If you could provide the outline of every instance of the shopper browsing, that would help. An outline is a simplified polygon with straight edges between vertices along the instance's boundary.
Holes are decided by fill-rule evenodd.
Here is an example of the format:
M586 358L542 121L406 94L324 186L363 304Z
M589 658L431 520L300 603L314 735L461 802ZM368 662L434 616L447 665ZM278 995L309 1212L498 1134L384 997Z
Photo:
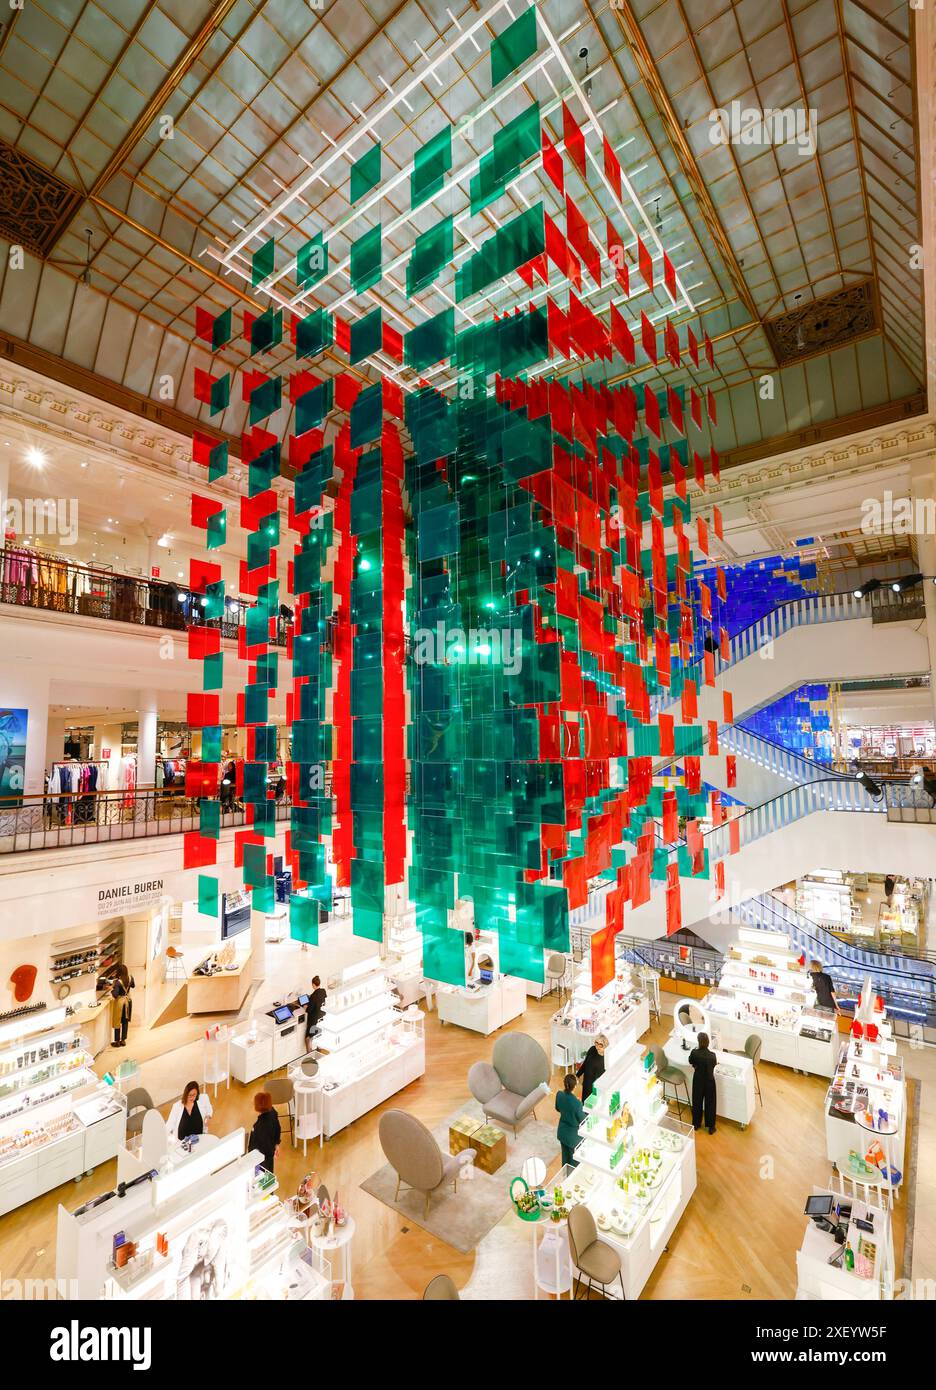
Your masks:
M836 1014L840 1012L832 979L823 969L822 963L817 960L812 960L810 966L812 984L816 994L817 1007L834 1010Z
M132 1008L130 993L135 983L125 964L119 964L115 969L113 982L111 988L111 1025L114 1032L113 1047L122 1047L126 1045L126 1039Z
M582 1081L582 1103L587 1102L596 1082L604 1072L605 1068L604 1056L608 1045L608 1039L603 1035L598 1035L576 1070Z
M560 1116L557 1131L563 1166L577 1167L577 1162L574 1157L574 1152L580 1141L579 1127L584 1121L586 1112L582 1103L575 1095L576 1076L572 1073L567 1073L563 1079L563 1089L558 1092L555 1098L555 1108Z
M325 1011L324 1006L327 996L326 990L322 987L320 977L316 975L312 979L312 990L307 1007L306 1024L306 1038L307 1044L310 1037L316 1030Z
M258 1150L263 1156L261 1166L272 1174L274 1170L274 1159L279 1150L281 1135L279 1118L274 1108L271 1096L266 1092L259 1092L254 1097L254 1108L257 1116L249 1137L248 1150Z
M709 1037L705 1032L699 1032L697 1042L697 1047L690 1052L688 1061L693 1068L692 1103L692 1118L695 1131L700 1129L704 1120L709 1134L716 1133L716 1110L717 1096L714 1070L717 1063L716 1054L709 1048Z
M186 1085L181 1098L174 1103L167 1121L167 1133L170 1140L182 1140L203 1134L212 1115L212 1107L210 1099L207 1094L202 1096L197 1082L191 1081Z

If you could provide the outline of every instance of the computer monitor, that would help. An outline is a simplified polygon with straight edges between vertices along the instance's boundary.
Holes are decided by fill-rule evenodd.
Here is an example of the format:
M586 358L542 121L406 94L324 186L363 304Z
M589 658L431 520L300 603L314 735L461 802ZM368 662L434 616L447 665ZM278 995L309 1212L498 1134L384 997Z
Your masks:
M481 969L479 973L480 982L486 985L492 983L494 978L493 970L485 969Z
M298 997L298 1004L304 1007L308 1005L310 996L307 994L300 994Z
M807 1200L804 1213L811 1218L828 1217L832 1211L833 1205L833 1198L831 1194L813 1194Z
M292 1020L292 1009L288 1006L279 1006L273 1010L273 1016L276 1022L282 1024Z

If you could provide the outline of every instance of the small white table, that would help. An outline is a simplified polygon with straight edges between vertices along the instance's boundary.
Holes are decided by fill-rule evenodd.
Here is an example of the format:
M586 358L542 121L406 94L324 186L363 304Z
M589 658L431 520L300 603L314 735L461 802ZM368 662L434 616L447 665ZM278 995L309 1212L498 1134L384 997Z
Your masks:
M354 1299L352 1283L351 1247L355 1229L354 1218L348 1215L343 1226L334 1228L330 1236L311 1236L310 1245L328 1266L331 1283L343 1282L342 1299ZM336 1276L336 1265L339 1271Z
M572 1299L573 1274L568 1235L568 1223L566 1218L559 1222L554 1222L546 1215L533 1225L534 1299L538 1299L541 1292L559 1299L567 1292Z

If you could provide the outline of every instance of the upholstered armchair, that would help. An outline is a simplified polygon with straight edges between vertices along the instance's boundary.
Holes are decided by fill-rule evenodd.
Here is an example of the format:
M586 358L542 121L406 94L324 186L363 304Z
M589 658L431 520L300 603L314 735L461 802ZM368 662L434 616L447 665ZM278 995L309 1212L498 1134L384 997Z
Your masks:
M476 1100L482 1105L485 1118L497 1125L506 1125L516 1133L522 1121L530 1114L535 1115L535 1106L549 1091L550 1062L542 1047L531 1036L516 1032L503 1034L496 1042L491 1063L477 1062L471 1067L468 1077L469 1089Z
M453 1181L455 1193L462 1166L472 1162L476 1151L468 1148L453 1156L444 1154L429 1129L413 1116L404 1111L395 1109L384 1114L379 1121L379 1138L385 1157L397 1173L398 1181L394 1200L399 1201L400 1188L404 1185L425 1194L425 1213L428 1217L431 1195L449 1181Z

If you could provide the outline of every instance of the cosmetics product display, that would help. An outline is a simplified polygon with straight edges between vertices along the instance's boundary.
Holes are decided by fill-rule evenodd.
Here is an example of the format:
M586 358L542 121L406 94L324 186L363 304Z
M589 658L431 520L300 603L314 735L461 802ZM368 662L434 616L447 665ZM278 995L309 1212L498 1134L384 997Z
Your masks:
M630 966L620 961L615 977L595 994L592 990L591 958L587 953L581 962L573 967L573 980L569 998L553 1016L551 1023L551 1048L554 1065L568 1067L578 1065L597 1035L605 1035L609 1044L609 1054L606 1058L606 1066L612 1065L618 1054L618 1046L633 1036L640 1037L649 1028L650 1014L648 999L643 991L635 985Z
M840 1168L860 1178L876 1180L881 1173L886 1184L899 1182L899 1156L903 1153L906 1122L906 1093L903 1063L896 1050L886 1012L868 977L863 985L849 1037L840 1047L836 1067L826 1097L825 1122L828 1157Z
M404 1028L397 1005L399 1001L383 963L376 956L344 969L338 979L329 981L326 1009L316 1041L320 1066L315 1079L322 1091L324 1134L329 1137L425 1072L425 1046L422 1026Z
M566 1206L579 1201L587 1203L603 1238L611 1238L622 1260L622 1275L627 1299L637 1298L688 1203L696 1185L695 1148L693 1128L670 1117L651 1056L638 1042L632 1030L586 1102L586 1117L579 1129L581 1140L576 1152L577 1167L563 1170L556 1180ZM617 1296L609 1287L608 1296Z
M763 1060L830 1077L836 1061L835 1014L818 1008L807 962L785 933L742 927L735 942L728 946L718 986L707 994L702 1003L717 1030L720 1046L730 1051L741 1051L752 1033L761 1039Z
M83 1034L64 1006L30 1012L4 1026L5 1040L0 1045L0 1215L115 1156L124 1134L126 1097L94 1074Z
M887 1207L868 1199L846 1198L831 1188L812 1192L806 1203L806 1213L809 1217L802 1245L797 1254L797 1298L861 1301L889 1300L894 1297L895 1271L891 1214Z

